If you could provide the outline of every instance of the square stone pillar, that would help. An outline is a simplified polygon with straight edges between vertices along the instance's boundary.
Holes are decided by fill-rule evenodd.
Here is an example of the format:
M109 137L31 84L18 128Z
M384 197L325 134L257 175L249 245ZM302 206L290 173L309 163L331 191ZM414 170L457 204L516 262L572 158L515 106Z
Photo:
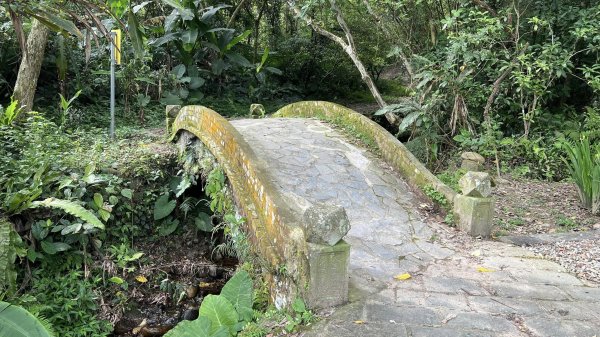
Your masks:
M309 277L306 300L309 308L314 309L324 308L342 305L348 301L348 270L350 251L350 245L343 240L332 246L312 243L308 243Z
M458 218L458 228L466 232L475 237L479 236L487 238L491 235L493 215L494 213L494 199L491 197L473 197L458 194L454 200L454 213Z

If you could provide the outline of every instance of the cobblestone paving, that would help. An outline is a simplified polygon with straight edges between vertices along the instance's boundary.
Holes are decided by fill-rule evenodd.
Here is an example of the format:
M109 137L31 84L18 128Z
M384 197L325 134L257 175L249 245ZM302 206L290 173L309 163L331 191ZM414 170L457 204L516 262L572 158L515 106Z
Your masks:
M579 336L585 337L600 336L600 289L597 284L581 281L554 262L541 259L532 252L505 243L475 240L435 223L428 223L418 214L418 200L398 175L367 151L347 142L343 136L329 126L316 120L298 119L253 119L231 121L261 159L268 163L269 173L284 194L302 203L330 202L345 207L352 227L345 240L351 244L350 269L351 302L337 309L306 332L306 336ZM403 281L395 280L393 276L409 272L413 277Z

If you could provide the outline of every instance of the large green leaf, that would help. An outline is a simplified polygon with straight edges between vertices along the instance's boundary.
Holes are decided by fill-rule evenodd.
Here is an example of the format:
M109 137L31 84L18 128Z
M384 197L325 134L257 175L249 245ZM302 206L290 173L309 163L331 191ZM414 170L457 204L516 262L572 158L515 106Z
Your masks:
M226 51L230 50L231 48L249 36L252 32L252 30L247 30L235 38L234 38L226 45L225 50ZM268 56L268 52L267 50L267 54Z
M238 314L232 304L224 296L216 295L209 295L204 298L200 308L200 315L208 318L211 322L211 334L217 332L222 327L224 327L231 332L232 335L235 334L235 327L238 322Z
M228 281L222 289L221 294L223 296L230 302L231 302L241 318L245 321L250 321L253 315L252 304L253 306L252 291L252 280L246 271L239 271Z
M53 333L48 329L47 324L43 324L33 315L24 309L18 306L12 305L9 303L0 301L0 336L15 337L52 337Z
M229 53L225 55L231 62L240 66L248 68L249 67L253 67L253 66L245 57L238 53Z
M144 44L142 30L141 32L139 21L131 9L128 13L128 23L129 27L128 32L134 48L135 53L137 57L141 57L144 52Z
M229 337L229 331L225 328L217 329L216 333L211 333L211 321L206 317L201 316L197 319L192 321L181 321L178 325L163 336L168 337Z
M188 29L190 30L186 30L181 33L181 41L185 44L194 44L196 41L198 37L198 29Z
M179 0L163 0L164 3L170 6L179 10L183 10L185 9L184 7Z
M76 27L74 23L68 20L64 19L49 12L45 11L33 11L29 10L28 13L34 17L46 26L52 30L59 32L66 32L76 36L81 39L83 39L83 35L80 30Z
M198 215L195 219L195 225L197 229L206 232L211 232L213 229L213 227L210 215L202 212L198 214Z
M401 132L402 132L412 125L423 115L423 111L421 110L415 110L402 119L402 121L398 128L400 133Z
M176 200L169 200L169 195L170 194L166 193L159 197L155 203L154 210L154 220L159 220L164 218L168 216L175 209L176 205Z
M79 218L90 224L95 227L100 229L104 229L104 225L95 215L78 204L71 201L59 199L52 198L48 198L42 201L36 201L32 203L31 208L44 207L56 208L61 209L67 213Z

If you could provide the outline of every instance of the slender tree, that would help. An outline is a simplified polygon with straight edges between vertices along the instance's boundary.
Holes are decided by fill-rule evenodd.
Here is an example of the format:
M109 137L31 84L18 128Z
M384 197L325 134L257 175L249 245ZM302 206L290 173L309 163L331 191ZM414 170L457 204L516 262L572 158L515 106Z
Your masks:
M341 10L335 0L329 0L332 9L335 15L338 24L344 33L343 37L337 35L324 28L312 18L303 14L301 10L297 7L295 0L286 0L292 11L317 33L326 37L340 45L353 62L359 72L364 83L366 84L377 103L381 108L387 105L374 82L359 57L357 51L352 34L344 18ZM398 117L392 112L384 114L389 123L396 126L399 122Z
M18 100L24 112L28 112L32 110L33 106L33 102L37 86L37 83L49 34L49 29L38 20L33 19L31 31L28 35L25 47L21 61L13 93L13 99Z

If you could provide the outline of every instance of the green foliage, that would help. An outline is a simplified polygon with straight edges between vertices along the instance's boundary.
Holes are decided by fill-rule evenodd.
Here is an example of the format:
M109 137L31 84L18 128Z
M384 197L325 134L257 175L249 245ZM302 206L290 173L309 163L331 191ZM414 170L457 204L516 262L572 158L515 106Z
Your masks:
M132 272L136 269L134 267L130 267L129 264L138 261L145 253L135 251L130 247L126 244L122 243L118 246L112 245L108 249L110 256L118 267L122 269L125 272Z
M198 319L190 322L185 321L179 324L166 335L171 337L190 336L235 336L246 324L252 317L252 281L249 275L246 271L239 271L226 283L220 295L209 295L205 297L201 305Z
M164 218L168 216L175 209L176 205L176 200L169 200L169 195L167 192L157 199L154 206L154 220L159 220Z
M58 336L72 337L95 336L108 336L112 330L111 324L107 321L100 320L95 316L99 307L94 289L101 285L101 277L97 277L85 279L80 271L71 271L63 274L47 270L36 270L33 274L32 287L28 294L18 298L18 302L36 316L45 318L52 325Z
M304 302L301 298L296 298L292 304L293 315L287 315L287 322L285 328L287 332L291 332L296 330L298 326L311 323L315 318L311 311L307 310Z
M435 204L439 206L443 209L447 211L449 210L450 205L448 201L444 195L436 190L433 186L429 185L425 185L427 186L424 186L423 191L427 197L429 197Z
M75 93L75 95L68 100L65 99L62 94L59 94L60 100L60 106L62 114L61 115L61 127L64 126L70 111L72 103L78 98L82 91L83 90L80 90Z
M12 124L19 115L21 111L20 107L18 107L18 100L13 100L11 97L11 103L5 108L3 108L0 104L0 126L8 126Z
M247 272L242 270L235 274L226 284L221 291L221 295L227 299L231 303L239 314L240 318L245 321L250 321L253 315L252 306L253 308L252 280Z
M580 226L577 222L570 218L568 218L564 216L559 216L559 217L556 222L556 223L562 231L572 231Z
M164 337L226 337L230 336L230 335L227 329L223 327L212 333L212 321L208 318L201 315L198 319L191 321L184 321L180 323L173 329L168 332Z
M238 314L231 302L228 301L224 296L209 295L204 298L200 308L200 315L209 319L212 324L211 329L211 333L215 333L222 328L226 328L230 333L230 335L235 335L236 331L235 329L238 321Z
M48 323L36 317L21 307L5 302L0 301L0 331L3 336L20 337L50 337L54 336Z
M466 171L463 169L448 169L436 175L443 183L447 185L451 188L458 193L460 193L459 180L465 175Z
M588 138L583 137L577 142L572 143L565 141L564 147L568 160L567 162L572 178L577 185L580 199L584 207L589 208L594 215L600 213L600 146L596 146L592 147Z
M96 228L100 229L104 229L104 225L95 215L78 204L71 201L52 198L48 198L42 201L36 201L32 202L31 206L32 208L41 207L48 207L60 209L67 213L79 218L85 221L90 224Z

